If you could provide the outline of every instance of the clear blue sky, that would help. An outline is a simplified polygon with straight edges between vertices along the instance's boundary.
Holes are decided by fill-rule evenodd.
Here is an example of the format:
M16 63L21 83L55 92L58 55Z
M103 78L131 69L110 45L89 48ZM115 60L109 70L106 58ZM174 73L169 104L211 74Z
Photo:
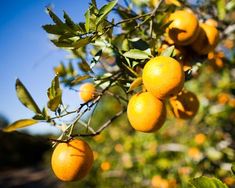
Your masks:
M50 18L45 12L45 7L48 5L53 4L54 8L53 10L61 17L64 9L76 22L84 21L84 14L89 4L90 0L19 0L1 0L0 13L0 92L0 114L4 115L10 122L23 118L29 118L33 116L33 114L19 102L16 96L14 83L17 77L24 83L38 104L46 104L47 100L46 91L50 84L50 81L54 75L52 68L66 57L66 53L62 50L57 49L49 42L46 32L40 27L45 24L52 23ZM78 96L73 93L65 92L64 95L64 99L69 103L73 102L74 106L80 103ZM35 125L28 129L31 133L41 133L53 130L44 125ZM105 4L106 0L97 0L99 5Z

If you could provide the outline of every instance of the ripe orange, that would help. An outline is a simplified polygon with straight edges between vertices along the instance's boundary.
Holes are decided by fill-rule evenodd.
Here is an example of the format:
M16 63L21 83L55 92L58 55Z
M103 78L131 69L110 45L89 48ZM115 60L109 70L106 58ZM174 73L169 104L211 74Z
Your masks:
M170 15L167 19L167 23L168 22L172 21L166 30L167 35L170 39L174 41L175 44L182 45L188 45L192 43L196 38L199 32L198 27L199 29L199 26L197 18L194 13L190 10L186 9L187 10L180 10L176 11Z
M217 44L219 39L219 32L216 28L216 27L203 23L200 24L199 34L197 38L193 44L192 42L192 47L194 51L201 55L203 55L207 54L211 51L213 51Z
M146 89L151 92L154 96L160 99L163 99L172 95L176 95L183 88L184 82L184 72L181 63L170 57L160 56L154 58L147 62L145 66L144 66L142 78L143 78L143 83Z
M195 116L199 108L199 102L196 95L195 94L191 92L186 90L182 90L178 95L171 98L170 99L169 101L172 108L172 110L176 118L187 119L191 118Z
M60 180L65 181L72 181L79 180L83 178L87 175L91 168L93 163L93 153L91 149L87 143L86 142L79 139L75 139L73 140L72 140L67 143L60 143L58 144L53 152L52 156L51 161L52 168L55 174Z
M218 22L215 20L211 18L207 19L205 22L205 24L210 25L214 27L218 27Z
M79 90L79 94L81 99L85 102L89 101L89 100L93 99L93 98L95 94L95 86L91 83L86 83L82 85L81 86Z
M153 132L161 128L166 118L166 110L164 102L163 102L155 97L149 92L143 92L143 93L132 96L128 104L127 109L127 113L128 119L131 125L135 130L143 132Z

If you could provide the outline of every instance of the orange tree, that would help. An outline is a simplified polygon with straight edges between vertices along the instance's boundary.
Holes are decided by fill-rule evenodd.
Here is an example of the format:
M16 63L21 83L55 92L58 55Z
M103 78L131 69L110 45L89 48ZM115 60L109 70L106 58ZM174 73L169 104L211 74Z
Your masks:
M67 184L68 186L101 187L119 186L132 187L154 187L161 188L188 187L205 188L235 186L235 180L232 174L231 166L235 158L234 149L234 109L235 105L234 88L234 42L235 36L234 13L235 1L216 0L192 2L175 0L141 0L125 1L121 3L116 0L107 2L104 6L98 7L95 0L92 0L88 9L85 13L84 22L75 23L65 11L63 21L49 8L46 10L54 23L42 26L44 30L50 34L50 40L55 46L68 50L71 54L71 59L60 64L54 68L55 75L47 91L48 103L41 110L21 81L16 79L16 90L19 101L36 114L30 119L18 120L2 130L8 132L43 121L62 130L60 136L56 138L49 138L55 148L53 153L51 162L55 175L63 181L79 181ZM63 103L62 92L67 89L79 93L83 103L75 109L70 109L68 104ZM215 176L222 180L225 184L219 180L208 176ZM111 12L115 13L117 17L112 16Z

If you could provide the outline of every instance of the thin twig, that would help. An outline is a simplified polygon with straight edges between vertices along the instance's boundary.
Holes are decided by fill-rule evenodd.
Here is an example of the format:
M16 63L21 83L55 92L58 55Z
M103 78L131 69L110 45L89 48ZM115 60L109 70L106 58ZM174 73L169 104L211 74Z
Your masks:
M102 131L106 128L115 120L119 117L125 112L126 112L126 110L122 110L120 111L116 114L110 119L101 126L95 133L85 134L77 134L71 135L72 138L77 137L86 137L99 135Z

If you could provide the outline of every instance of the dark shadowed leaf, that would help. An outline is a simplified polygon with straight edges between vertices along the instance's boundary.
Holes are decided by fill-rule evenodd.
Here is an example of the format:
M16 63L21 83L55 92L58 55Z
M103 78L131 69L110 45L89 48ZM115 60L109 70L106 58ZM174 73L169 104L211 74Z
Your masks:
M17 129L22 128L38 123L38 121L33 119L23 119L19 120L13 123L7 127L6 126L3 130L4 132L8 132L15 131Z
M218 179L213 177L214 178L210 178L205 176L201 176L201 177L190 180L190 184L191 184L196 188L229 188L224 184Z
M64 10L64 16L63 14L65 21L66 25L72 29L75 29L76 27L76 25L66 12Z
M57 14L53 14L55 13L49 8L47 8L47 10L54 23L56 23L58 25L63 25L63 23L60 19L60 18L55 15Z
M84 62L78 63L79 68L83 71L86 72L91 71L91 69L89 65L86 61L82 61Z
M71 44L74 42L70 41L65 41L51 40L52 43L56 46L62 48L72 48L73 45Z
M42 26L44 30L48 33L57 35L61 35L64 34L64 28L57 25L53 25L49 24L48 25L44 25Z
M25 106L37 114L41 114L41 112L38 106L28 91L23 84L19 79L17 79L15 85L16 93L18 98L24 106Z
M143 51L136 49L132 49L129 51L124 53L123 55L128 58L135 59L146 59L150 58L150 55L147 53Z
M38 114L32 117L34 118L32 119L37 120L45 120L45 118L43 114Z
M149 48L149 44L147 43L143 40L139 38L134 38L129 40L131 45L133 46L131 47L141 50L145 50Z
M96 0L91 0L92 4L93 5L95 6L93 7L97 7L97 5Z
M118 1L119 0L116 0L112 1L105 5L100 9L98 14L99 16L96 21L96 25L98 25L107 15L114 7L117 3Z

